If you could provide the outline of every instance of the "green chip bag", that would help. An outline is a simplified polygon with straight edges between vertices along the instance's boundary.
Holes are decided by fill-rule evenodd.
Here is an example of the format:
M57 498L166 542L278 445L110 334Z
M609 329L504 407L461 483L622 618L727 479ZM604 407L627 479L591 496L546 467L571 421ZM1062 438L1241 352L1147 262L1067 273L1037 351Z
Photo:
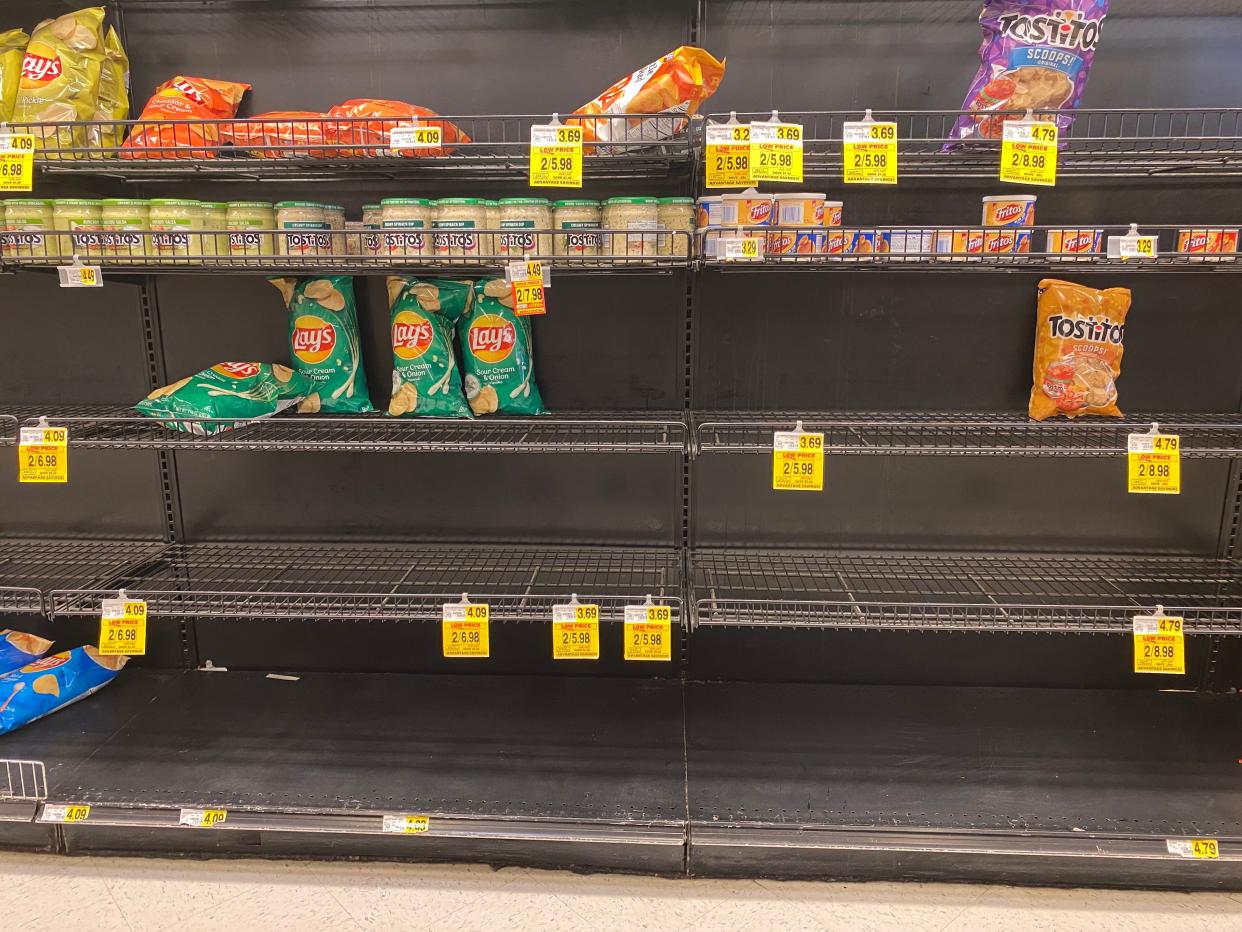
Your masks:
M289 311L289 335L292 366L312 381L319 396L319 408L309 408L303 413L364 413L373 412L362 367L360 341L353 282L349 275L317 278L282 278L269 280L281 291Z
M22 68L23 59L29 36L20 29L14 29L0 33L0 122L12 121Z
M390 276L388 280L393 368L392 391L388 414L392 416L472 417L464 399L454 351L454 326L472 304L473 288L469 282Z
M538 388L534 381L531 333L528 319L514 315L512 289L502 278L476 281L474 304L458 324L463 356L464 384L467 399L473 413L480 416L495 413L538 415L546 414Z
M304 400L318 407L313 385L306 376L282 365L251 362L224 362L154 391L134 407L146 417L184 419L237 419L237 423L206 424L164 421L164 426L185 432L207 436L273 415Z

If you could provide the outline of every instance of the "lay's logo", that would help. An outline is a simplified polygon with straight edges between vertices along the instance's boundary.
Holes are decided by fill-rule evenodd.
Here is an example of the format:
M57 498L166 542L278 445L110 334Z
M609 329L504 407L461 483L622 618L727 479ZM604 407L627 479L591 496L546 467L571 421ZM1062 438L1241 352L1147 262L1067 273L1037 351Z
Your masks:
M295 319L292 337L292 351L299 360L305 363L316 364L322 362L330 356L336 344L336 331L332 324L314 315L301 315Z
M225 362L213 366L212 370L226 376L236 379L252 378L260 373L260 364L252 362Z
M54 669L67 663L71 657L68 651L45 657L35 661L21 668L21 672L39 672Z
M28 48L24 56L22 64L20 83L23 88L37 88L45 86L61 76L62 72L62 64L60 58L52 48L45 46L39 47L48 51L48 56L38 54Z
M429 320L412 311L404 310L397 313L393 321L391 338L394 355L402 360L408 361L417 359L426 353L433 341L434 334L433 327Z
M483 314L471 323L468 333L468 346L473 356L484 362L493 364L501 362L512 353L516 340L515 327L508 321L499 315Z
M205 98L196 86L184 79L173 81L172 88L180 93L187 98L201 105L205 104Z

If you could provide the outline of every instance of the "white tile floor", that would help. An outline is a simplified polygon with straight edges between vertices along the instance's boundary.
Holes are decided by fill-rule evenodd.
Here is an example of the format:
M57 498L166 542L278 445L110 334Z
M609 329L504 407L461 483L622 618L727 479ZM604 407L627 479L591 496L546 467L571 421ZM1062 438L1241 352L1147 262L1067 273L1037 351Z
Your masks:
M1242 930L1242 894L1040 889L958 885L870 883L866 884L660 879L482 867L264 861L200 861L63 857L0 853L0 930L88 929L92 932L191 932L195 930L406 930L678 930L814 930L962 932L1084 930L1095 932L1175 929L1179 932Z

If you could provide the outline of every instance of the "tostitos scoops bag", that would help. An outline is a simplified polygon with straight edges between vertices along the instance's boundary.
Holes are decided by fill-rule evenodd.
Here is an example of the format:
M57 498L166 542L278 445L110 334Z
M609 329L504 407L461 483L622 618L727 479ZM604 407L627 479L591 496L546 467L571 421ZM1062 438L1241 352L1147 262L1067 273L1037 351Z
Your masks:
M282 365L251 362L224 362L152 392L147 398L135 405L135 409L145 416L163 420L164 426L185 432L208 436L268 417L299 403L308 409L318 410L318 399L311 381L302 374ZM196 423L178 419L219 419L236 423Z
M214 158L218 153L210 149L193 148L197 146L218 147L223 141L223 131L228 126L222 122L191 124L172 122L189 120L224 121L234 117L243 96L251 88L249 84L178 75L157 87L155 93L147 102L139 118L139 122L123 145L121 157L128 159Z
M461 379L454 351L454 327L473 302L473 285L469 282L390 276L388 280L391 338L393 357L392 395L388 409L389 416L453 417L470 418L471 413L463 397Z
M314 392L299 408L299 413L367 413L372 411L362 364L353 280L349 275L319 278L283 278L270 280L281 292L289 312L288 323L292 367L313 382Z
M123 656L101 656L95 647L84 646L33 661L17 670L0 677L0 735L13 731L93 694L114 679L130 658Z
M1002 138L1004 120L1019 119L1020 115L996 116L993 111L1076 109L1080 103L1109 4L1108 0L987 0L979 18L985 36L979 51L981 63L962 108L970 114L959 118L950 137L955 140ZM1072 117L1060 114L1056 119L1062 132L1071 125Z
M1095 289L1074 283L1046 278L1039 283L1039 290L1032 387L1028 411L1031 418L1041 421L1059 414L1072 418L1084 415L1121 416L1116 385L1124 349L1125 322L1131 300L1130 290L1123 288Z
M512 286L501 278L476 281L474 304L458 324L465 375L464 388L471 411L479 416L495 413L526 415L546 414L534 376L533 354L529 318L514 315Z
M42 657L52 647L53 641L37 636L8 629L0 630L0 674L4 674L20 668Z

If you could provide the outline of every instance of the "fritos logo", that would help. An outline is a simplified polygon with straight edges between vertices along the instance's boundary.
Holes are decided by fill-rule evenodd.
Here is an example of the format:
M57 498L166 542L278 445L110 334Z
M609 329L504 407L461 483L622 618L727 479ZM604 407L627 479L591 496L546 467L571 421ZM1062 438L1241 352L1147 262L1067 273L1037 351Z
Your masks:
M251 362L223 362L212 367L213 371L232 378L238 379L251 378L260 373L260 364Z
M434 336L432 324L425 318L413 311L403 310L396 315L392 327L392 344L394 355L403 360L419 359L429 348Z
M793 248L795 240L795 234L788 232L782 232L769 234L766 247L768 252L775 253L789 253Z
M45 45L32 43L27 49L22 62L20 82L22 88L37 88L46 86L62 75L62 63L55 50ZM46 51L46 56L33 51L36 46L41 51Z
M749 212L750 223L760 224L766 222L770 216L771 212L771 204L767 202L758 202L750 205Z
M306 363L320 363L329 357L336 344L336 331L332 324L314 315L301 315L295 319L292 337L292 351L297 358Z
M997 223L1004 223L1018 217L1023 214L1025 206L1018 204L999 205L995 210L994 218Z
M501 362L511 354L516 340L516 334L513 325L501 316L486 314L480 316L471 324L468 334L468 345L471 352L477 359L492 364Z

